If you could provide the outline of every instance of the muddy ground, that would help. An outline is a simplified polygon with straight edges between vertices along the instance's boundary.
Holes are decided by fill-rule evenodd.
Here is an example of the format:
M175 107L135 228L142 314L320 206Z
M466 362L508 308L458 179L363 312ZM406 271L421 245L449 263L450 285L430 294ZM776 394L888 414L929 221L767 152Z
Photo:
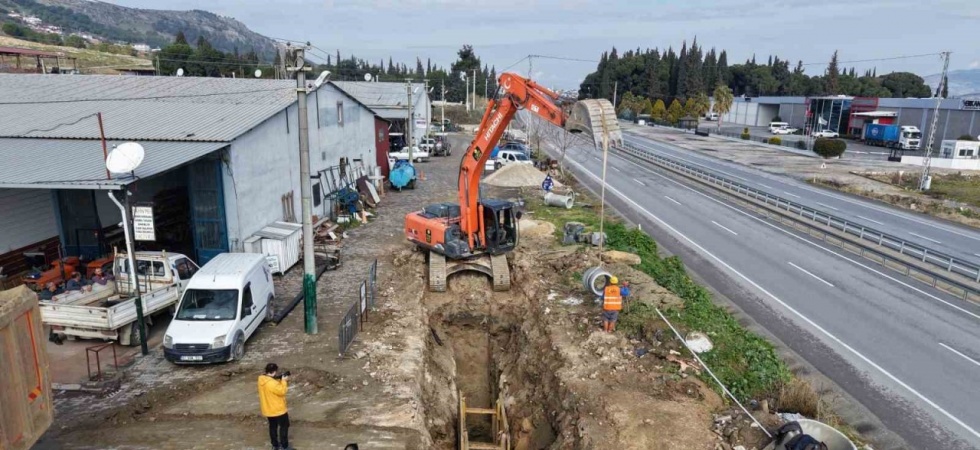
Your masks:
M717 449L741 443L747 448L761 448L762 433L737 414L721 427L716 424L717 413L732 417L731 408L696 376L697 365L682 371L677 359L691 362L670 334L651 328L645 340L600 332L597 307L569 275L592 265L596 254L580 247L559 247L550 225L524 220L521 247L509 256L513 280L510 292L493 292L486 277L465 274L451 277L447 293L427 293L424 256L403 240L401 229L404 214L432 202L453 199L458 158L436 158L421 166L427 177L416 190L386 194L373 222L350 231L342 252L343 266L322 276L318 284L319 335L305 335L301 306L277 326L266 323L248 344L246 357L240 362L201 367L174 366L164 360L159 346L127 368L120 389L104 394L60 393L56 395L56 422L37 449L232 449L268 447L267 427L258 413L255 381L265 363L274 362L293 373L288 400L291 422L291 444L299 449L340 449L353 441L368 449L455 449L458 399L462 394L470 407L490 408L498 398L505 406L514 449ZM379 302L346 357L338 356L337 328L343 314L357 298L357 289L375 258L379 260ZM641 273L615 263L611 267L638 285L637 301L677 305L680 301ZM473 419L468 428L472 440L493 440L489 420ZM277 294L289 299L299 288L295 273L288 275ZM458 137L454 148L464 148L468 138Z

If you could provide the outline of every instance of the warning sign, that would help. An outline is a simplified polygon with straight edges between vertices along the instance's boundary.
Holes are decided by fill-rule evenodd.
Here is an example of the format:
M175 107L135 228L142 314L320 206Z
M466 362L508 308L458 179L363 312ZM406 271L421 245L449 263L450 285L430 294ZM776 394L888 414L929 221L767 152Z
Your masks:
M152 205L145 205L141 206L133 206L133 218L134 240L141 241L155 241L155 230L153 213L153 209Z

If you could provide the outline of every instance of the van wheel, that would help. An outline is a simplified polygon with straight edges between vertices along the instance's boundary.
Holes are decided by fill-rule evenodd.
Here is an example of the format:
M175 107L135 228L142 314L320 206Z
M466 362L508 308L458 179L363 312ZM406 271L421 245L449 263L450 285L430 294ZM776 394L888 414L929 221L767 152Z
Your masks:
M243 334L239 333L236 338L232 346L231 359L234 361L240 361L244 357L245 351L244 344L245 346L245 340Z
M274 296L270 295L267 301L267 311L265 321L269 322L273 321L275 317L274 308Z

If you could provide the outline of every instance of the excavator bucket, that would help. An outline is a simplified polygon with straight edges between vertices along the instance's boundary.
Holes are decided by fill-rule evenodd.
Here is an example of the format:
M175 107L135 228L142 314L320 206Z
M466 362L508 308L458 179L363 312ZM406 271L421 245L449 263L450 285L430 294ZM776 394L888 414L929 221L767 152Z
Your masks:
M603 136L608 136L609 145L621 145L623 140L621 129L617 120L613 105L607 99L589 99L578 101L574 104L566 122L566 129L573 133L583 133L591 136L594 140L596 146L601 147Z

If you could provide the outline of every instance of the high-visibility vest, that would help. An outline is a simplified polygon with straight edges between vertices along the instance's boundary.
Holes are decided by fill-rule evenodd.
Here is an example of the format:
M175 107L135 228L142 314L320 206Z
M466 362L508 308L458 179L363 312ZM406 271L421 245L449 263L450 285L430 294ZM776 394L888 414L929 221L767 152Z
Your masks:
M618 311L622 310L622 298L619 286L614 285L605 286L603 298L603 309L609 311Z

